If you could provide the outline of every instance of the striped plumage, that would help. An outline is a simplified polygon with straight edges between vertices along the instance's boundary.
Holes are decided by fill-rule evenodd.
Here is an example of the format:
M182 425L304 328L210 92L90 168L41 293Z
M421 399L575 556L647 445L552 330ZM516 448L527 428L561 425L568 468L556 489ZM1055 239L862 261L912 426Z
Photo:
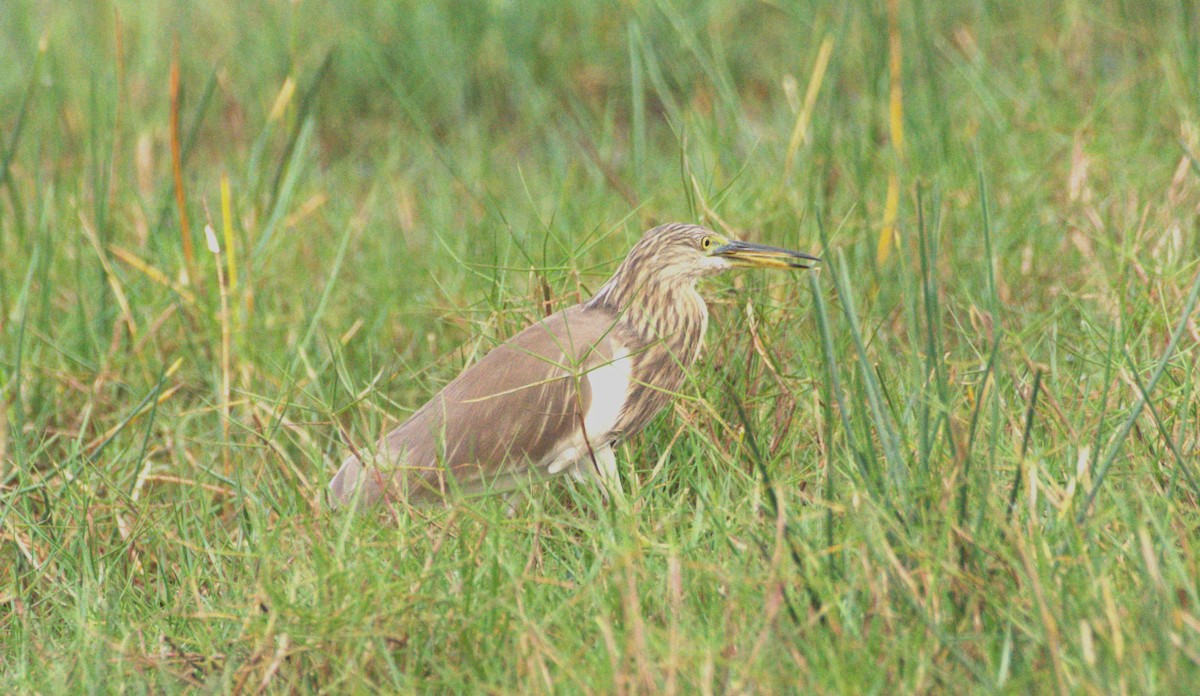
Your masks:
M630 435L641 429L668 401L683 383L685 369L691 366L699 356L708 322L708 307L695 286L699 278L724 270L713 264L696 263L695 252L704 236L713 233L695 225L669 224L650 230L630 253L611 278L590 300L582 305L584 310L610 313L628 336L625 340L633 356L633 373L636 377L618 424L619 434Z
M614 445L643 428L682 386L687 368L698 358L707 324L707 307L695 287L701 278L738 265L803 268L816 257L731 240L703 227L671 223L647 231L607 283L589 300L535 323L473 364L371 450L350 455L329 484L335 505L357 498L366 505L386 495L411 501L438 499L453 491L474 492L506 490L523 481L570 473L578 478L597 476L610 485L616 480Z

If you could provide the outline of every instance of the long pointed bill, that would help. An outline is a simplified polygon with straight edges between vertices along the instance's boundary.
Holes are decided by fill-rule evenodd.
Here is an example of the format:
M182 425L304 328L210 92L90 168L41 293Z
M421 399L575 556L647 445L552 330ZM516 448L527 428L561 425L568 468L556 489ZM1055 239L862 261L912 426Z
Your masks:
M809 269L813 263L819 262L820 258L808 254L760 244L732 240L712 251L712 255L724 258L735 266L786 269Z

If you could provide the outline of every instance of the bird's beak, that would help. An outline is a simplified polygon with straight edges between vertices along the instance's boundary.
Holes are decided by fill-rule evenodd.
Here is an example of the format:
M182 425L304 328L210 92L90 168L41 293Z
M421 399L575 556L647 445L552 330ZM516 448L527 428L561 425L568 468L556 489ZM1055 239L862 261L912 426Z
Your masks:
M803 253L765 245L735 240L731 240L715 249L710 254L726 259L734 266L786 269L805 269L821 260L817 257Z

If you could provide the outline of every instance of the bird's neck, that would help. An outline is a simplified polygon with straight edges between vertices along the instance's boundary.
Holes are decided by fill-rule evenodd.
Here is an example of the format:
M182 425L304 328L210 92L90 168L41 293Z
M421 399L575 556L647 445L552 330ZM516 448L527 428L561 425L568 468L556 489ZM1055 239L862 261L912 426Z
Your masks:
M662 343L685 365L693 363L698 354L706 328L708 316L706 303L696 289L696 279L662 280L642 278L640 282L629 282L618 274L601 288L592 299L587 302L587 307L604 307L616 313L625 324L647 343Z

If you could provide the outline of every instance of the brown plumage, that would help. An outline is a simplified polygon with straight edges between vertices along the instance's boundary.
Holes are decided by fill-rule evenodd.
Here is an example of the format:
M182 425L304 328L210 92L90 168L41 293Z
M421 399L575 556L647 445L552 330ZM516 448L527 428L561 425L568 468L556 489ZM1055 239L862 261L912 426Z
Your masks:
M411 501L438 499L458 490L466 493L507 490L522 482L567 473L581 479L596 476L611 486L616 476L613 445L643 428L682 386L686 370L698 357L707 323L707 307L695 288L699 279L737 265L802 269L817 258L795 252L735 241L696 225L668 224L648 231L605 285L590 300L535 323L469 367L374 448L348 456L330 484L333 502L371 504L385 495Z

